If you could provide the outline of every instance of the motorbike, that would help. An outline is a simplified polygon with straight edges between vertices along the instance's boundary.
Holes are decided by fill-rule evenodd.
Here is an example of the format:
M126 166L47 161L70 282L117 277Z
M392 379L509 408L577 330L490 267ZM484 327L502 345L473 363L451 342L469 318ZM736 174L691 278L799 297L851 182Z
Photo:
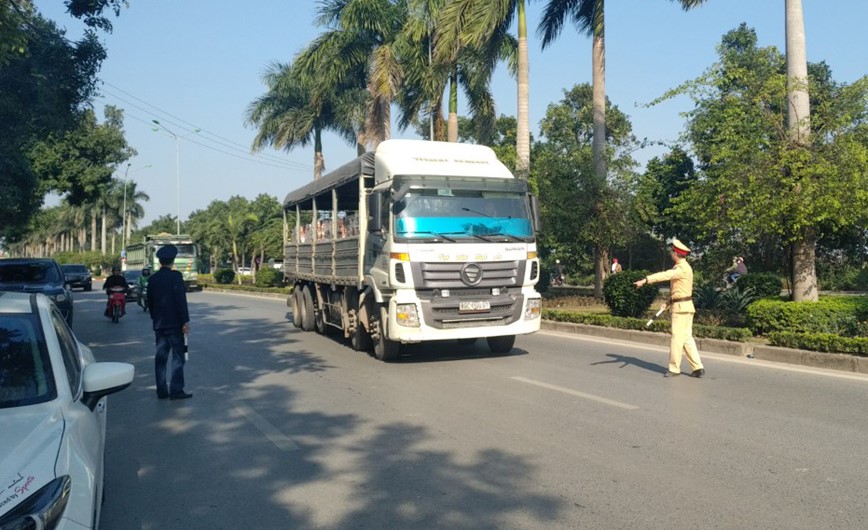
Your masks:
M552 286L562 286L563 284L563 277L555 273L551 275L551 277L550 282Z
M109 316L113 323L118 323L119 319L123 316L125 308L125 294L126 290L122 287L113 287L109 289Z
M138 305L146 312L148 311L147 288L147 283L145 282L140 288L137 301Z

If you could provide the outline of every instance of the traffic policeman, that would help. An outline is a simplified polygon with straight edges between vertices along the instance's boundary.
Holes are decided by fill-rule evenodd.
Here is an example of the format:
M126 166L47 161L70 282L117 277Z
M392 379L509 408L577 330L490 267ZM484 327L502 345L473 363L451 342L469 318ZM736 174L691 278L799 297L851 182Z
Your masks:
M671 253L675 265L672 269L650 275L633 283L638 288L648 284L670 281L670 299L668 303L671 313L671 335L669 365L668 370L664 377L675 377L681 374L681 364L682 354L686 354L687 359L691 369L690 375L697 378L705 376L705 370L701 361L696 344L692 334L692 328L695 311L692 299L693 283L693 270L686 258L691 250L677 239L673 239Z

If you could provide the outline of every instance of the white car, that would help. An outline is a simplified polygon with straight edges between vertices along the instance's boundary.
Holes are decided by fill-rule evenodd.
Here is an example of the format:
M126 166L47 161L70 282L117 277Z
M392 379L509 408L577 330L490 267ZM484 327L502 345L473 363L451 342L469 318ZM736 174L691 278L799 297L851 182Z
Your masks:
M248 276L252 275L252 271L250 267L239 267L237 273L242 276Z
M54 303L42 294L0 292L0 435L0 529L77 529L98 527L103 489L103 473L107 403L105 396L126 388L133 380L134 368L130 363L96 362L90 349L78 342Z

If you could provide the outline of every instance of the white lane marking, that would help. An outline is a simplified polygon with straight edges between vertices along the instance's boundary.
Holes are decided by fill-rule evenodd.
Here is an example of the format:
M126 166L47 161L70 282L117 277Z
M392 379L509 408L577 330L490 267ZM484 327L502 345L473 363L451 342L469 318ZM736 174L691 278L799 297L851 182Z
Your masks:
M510 378L514 380L552 390L579 397L595 401L628 410L637 410L639 407L594 395L581 392L531 379L516 376Z
M736 364L748 365L760 368L765 368L812 375L816 375L868 383L868 375L818 368L802 366L779 362L747 358L725 354L719 354L700 350L701 357ZM548 330L541 330L536 333L556 336L575 340L586 341L631 348L668 353L668 348L651 344L637 343L619 339L612 339Z
M235 412L245 417L264 434L267 439L272 442L275 446L284 451L290 451L299 450L300 448L264 418L247 406L242 404L234 407Z

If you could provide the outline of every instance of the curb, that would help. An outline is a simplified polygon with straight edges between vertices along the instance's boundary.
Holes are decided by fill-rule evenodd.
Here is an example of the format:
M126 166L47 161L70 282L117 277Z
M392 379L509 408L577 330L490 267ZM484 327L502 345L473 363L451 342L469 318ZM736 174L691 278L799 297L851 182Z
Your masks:
M827 353L716 339L696 338L697 347L702 351L797 365L808 367L837 370L868 375L868 358L844 354ZM643 343L659 346L669 346L670 334L663 333L627 330L548 320L542 320L541 329Z
M284 299L288 297L288 294L280 293L273 293L250 291L231 289L226 289L207 287L201 289L202 292L209 292L227 294L234 294L250 296L255 296L267 298Z

